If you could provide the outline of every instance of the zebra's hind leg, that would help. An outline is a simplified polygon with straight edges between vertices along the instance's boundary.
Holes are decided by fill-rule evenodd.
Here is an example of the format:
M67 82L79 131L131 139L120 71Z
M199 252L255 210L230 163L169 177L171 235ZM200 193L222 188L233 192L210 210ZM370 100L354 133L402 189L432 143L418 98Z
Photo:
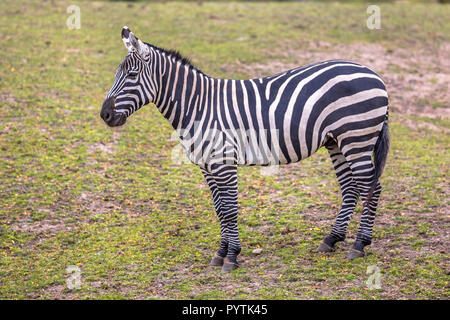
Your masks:
M356 154L350 150L348 150L346 156L349 163L363 203L363 213L362 211L360 226L357 235L356 240L346 258L353 259L365 256L364 247L371 244L372 240L372 231L376 208L378 204L378 200L381 192L381 186L379 182L377 182L375 189L369 201L367 202L368 193L373 183L375 169L372 160L372 151Z
M369 202L365 205L367 194L364 194L363 201L363 205L364 205L359 228L357 234L356 240L353 247L350 251L347 256L351 260L365 255L364 251L364 247L371 244L372 240L372 231L375 218L376 210L378 205L379 197L381 193L381 185L378 181L375 190Z
M334 140L329 140L325 145L330 155L341 190L342 194L342 203L340 211L330 234L324 238L318 249L319 252L329 252L334 251L336 243L345 239L348 225L353 214L359 195L357 186L353 178L351 169L347 161Z

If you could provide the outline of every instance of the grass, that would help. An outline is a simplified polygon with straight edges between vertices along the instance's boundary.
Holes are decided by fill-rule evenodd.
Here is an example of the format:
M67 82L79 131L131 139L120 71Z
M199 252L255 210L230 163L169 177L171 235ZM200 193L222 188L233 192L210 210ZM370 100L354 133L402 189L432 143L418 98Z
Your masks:
M433 47L450 41L449 7L432 4L382 4L382 31L370 32L365 26L365 6L360 4L316 3L127 3L79 2L82 14L80 30L69 30L65 24L69 2L48 3L19 1L5 3L1 8L0 73L0 298L12 299L80 298L109 299L139 298L250 299L390 299L395 298L448 299L448 189L449 151L448 118L426 118L393 112L391 116L392 149L382 182L385 187L374 232L375 239L366 258L350 262L344 258L356 232L360 208L350 226L348 240L332 255L317 254L314 250L330 229L339 206L340 196L330 161L324 149L299 164L282 167L279 175L263 176L257 167L239 169L240 211L239 228L243 245L242 267L229 275L206 267L219 242L220 231L208 190L199 169L192 165L172 163L170 156L176 142L170 140L171 128L152 105L142 109L120 130L111 130L100 120L99 111L105 94L113 82L114 70L126 53L119 35L123 25L127 25L142 39L163 47L176 48L190 56L205 73L220 77L252 77L241 65L263 64L272 62L291 63L296 59L290 52L309 51L313 42L324 41L332 44L375 43L390 50L400 47ZM378 265L382 274L382 290L369 290L365 284L368 265ZM72 264L81 268L81 288L71 290L66 287L66 268ZM427 123L442 130L406 126L404 119L417 123ZM251 253L254 248L263 248L260 255ZM446 106L435 105L437 111Z

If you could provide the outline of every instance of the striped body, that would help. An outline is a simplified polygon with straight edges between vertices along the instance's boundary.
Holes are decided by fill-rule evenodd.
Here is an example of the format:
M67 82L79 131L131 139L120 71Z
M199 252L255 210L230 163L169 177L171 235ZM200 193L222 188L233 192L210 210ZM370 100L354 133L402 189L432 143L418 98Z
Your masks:
M109 125L122 125L129 116L143 105L153 102L177 132L190 160L200 167L211 190L216 211L221 223L221 246L214 261L226 258L228 264L237 265L236 257L241 248L237 228L237 165L273 165L286 164L307 158L323 146L328 149L342 190L343 203L335 225L322 244L333 249L335 242L344 240L349 220L360 196L365 202L361 223L353 250L363 252L363 246L371 243L373 222L381 188L378 181L386 159L389 141L387 133L388 109L388 99L384 83L372 70L356 63L345 61L325 61L294 69L270 77L247 80L235 80L211 78L195 68L176 53L143 43L124 28L122 36L129 53L118 69L115 82L108 95L102 110L102 116ZM375 150L374 164L371 156Z
M214 155L203 150L213 149L209 144L229 145L231 150L225 156L229 163L240 165L257 165L286 164L307 158L319 149L330 138L345 144L344 155L348 155L353 159L361 154L353 147L370 139L374 145L387 114L387 94L382 80L371 70L355 63L340 61L329 61L287 71L278 75L259 79L243 80L213 79L179 64L173 71L183 78L180 85L181 90L175 90L174 101L187 102L184 108L168 107L159 109L171 120L176 120L174 127L181 130L180 136L190 159L198 165L203 165L205 157L213 161ZM348 132L350 122L357 131ZM209 129L215 140L205 133ZM198 152L195 147L201 147L203 152ZM203 137L203 141L199 141L198 136ZM218 157L217 161L222 162L222 158Z

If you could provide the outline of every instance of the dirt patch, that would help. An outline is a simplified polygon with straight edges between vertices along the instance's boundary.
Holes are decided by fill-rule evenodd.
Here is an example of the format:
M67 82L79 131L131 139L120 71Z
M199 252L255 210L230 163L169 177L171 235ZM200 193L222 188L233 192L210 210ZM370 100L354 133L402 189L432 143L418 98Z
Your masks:
M437 48L424 48L410 49L397 48L389 49L377 44L357 43L350 45L334 45L322 41L309 43L309 49L301 51L288 49L283 53L289 61L297 61L293 63L286 63L278 61L269 62L264 64L238 64L224 68L228 71L236 71L248 73L256 77L262 77L277 73L306 64L333 59L344 59L360 63L367 66L380 74L387 86L390 99L390 107L393 112L434 118L441 117L450 117L450 93L449 89L450 77L450 43L446 43Z
M21 220L14 224L12 224L12 229L18 231L27 232L31 233L36 236L38 236L49 233L54 234L63 230L70 231L73 229L70 227L66 227L64 223L60 223L55 219L46 219L38 221L34 221L30 219Z
M9 93L1 94L0 95L0 102L6 104L10 106L17 106L18 102L11 92L7 92Z
M114 154L117 150L117 144L122 133L121 131L113 131L112 136L113 134L111 141L109 142L105 142L101 141L90 145L87 149L88 153L93 153L100 152L108 154Z

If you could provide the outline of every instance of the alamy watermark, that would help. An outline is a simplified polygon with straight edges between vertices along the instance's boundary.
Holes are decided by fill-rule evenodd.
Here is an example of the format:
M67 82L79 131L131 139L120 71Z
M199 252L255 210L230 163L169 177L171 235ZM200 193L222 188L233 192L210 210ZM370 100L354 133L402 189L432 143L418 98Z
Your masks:
M366 274L370 275L366 281L365 283L368 289L371 290L377 289L381 289L381 275L380 268L376 265L370 265L367 267Z
M70 29L80 29L81 27L81 11L79 6L75 5L71 5L67 7L66 12L71 15L67 18L66 23L67 27Z
M66 268L66 273L69 275L66 281L67 288L71 290L74 289L79 289L81 286L81 270L79 267L74 265L71 265Z
M379 6L375 5L371 5L367 7L366 13L370 15L367 19L366 22L367 28L371 30L377 29L381 29L381 11Z

